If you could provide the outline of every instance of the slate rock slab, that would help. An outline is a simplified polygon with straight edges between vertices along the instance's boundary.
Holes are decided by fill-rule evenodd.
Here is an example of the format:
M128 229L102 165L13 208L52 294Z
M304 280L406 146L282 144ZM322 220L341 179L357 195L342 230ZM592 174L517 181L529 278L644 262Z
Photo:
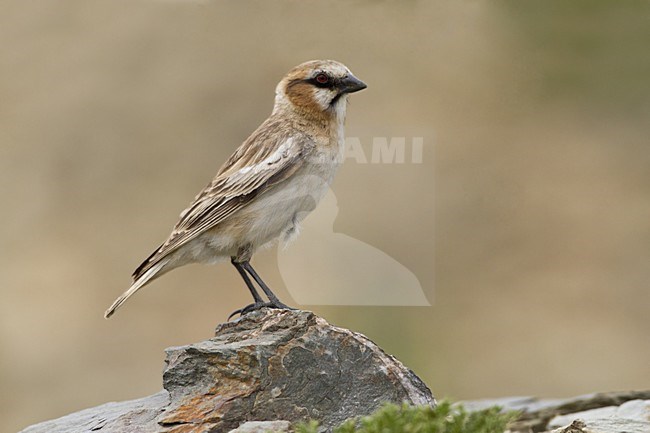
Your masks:
M562 399L540 399L533 397L512 397L462 402L466 410L475 411L494 406L500 406L505 411L518 411L522 414L509 428L509 433L646 433L650 433L650 390L641 390L637 391L624 391L597 393Z
M580 425L578 426L583 432L598 433L650 433L650 400L630 400L619 406L609 406L555 417L549 423L548 428L554 428L561 432L573 424L574 429L577 420Z
M107 404L29 427L22 433L218 433L261 426L249 421L278 421L293 422L316 418L327 431L349 418L372 413L385 402L405 402L416 405L433 405L435 401L429 389L414 373L361 334L333 326L309 311L263 309L217 327L214 338L186 346L169 348L163 375L163 391L153 396L128 402Z

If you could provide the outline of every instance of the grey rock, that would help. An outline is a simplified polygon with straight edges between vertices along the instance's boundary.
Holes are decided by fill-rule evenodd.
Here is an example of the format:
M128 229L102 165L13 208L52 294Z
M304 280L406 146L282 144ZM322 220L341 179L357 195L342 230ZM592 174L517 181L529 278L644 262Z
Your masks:
M510 432L517 433L545 432L560 433L650 433L650 391L627 391L623 392L596 393L564 399L540 399L533 397L513 397L462 402L464 407L471 411L479 410L496 405L501 407L505 411L521 411L521 416L510 427Z
M242 421L283 419L291 422L313 418L330 428L353 416L369 414L386 401L416 404L433 404L433 398L425 384L393 357L386 354L366 337L342 328L334 327L312 313L300 311L261 310L236 321L219 326L213 339L184 347L168 349L167 367L163 376L165 389L171 393L171 404L159 421L163 425L195 424L197 419L203 424L211 424L216 428L234 428Z
M546 433L591 433L586 430L586 425L582 420L578 419L573 421L570 425L565 426Z
M548 427L552 429L562 429L578 420L582 423L582 430L595 433L646 433L650 432L650 400L632 400L622 404L621 406L611 406L559 416L552 419L549 423Z
M24 429L21 433L45 433L72 432L76 433L97 432L121 432L146 433L156 431L157 425L156 419L170 402L169 395L165 390L154 395L140 399L116 403L112 402L78 412L53 420L40 423Z
M466 401L462 402L464 408L470 411L480 411L491 407L498 406L502 408L506 411L520 411L526 413L531 413L540 411L546 409L551 409L569 401L566 399L541 399L534 397L507 397Z
M236 429L233 430L229 433L270 433L268 432L277 433L284 433L289 431L290 425L289 421L250 421L243 424Z
M416 405L435 404L430 390L416 375L361 334L333 326L309 311L264 309L249 314L238 320L220 325L212 339L191 345L167 349L166 366L163 375L163 391L153 396L127 402L107 404L29 427L22 433L219 433L250 427L250 421L278 421L297 422L316 418L327 431L349 418L372 413L385 402L405 402ZM235 430L240 432L257 430Z

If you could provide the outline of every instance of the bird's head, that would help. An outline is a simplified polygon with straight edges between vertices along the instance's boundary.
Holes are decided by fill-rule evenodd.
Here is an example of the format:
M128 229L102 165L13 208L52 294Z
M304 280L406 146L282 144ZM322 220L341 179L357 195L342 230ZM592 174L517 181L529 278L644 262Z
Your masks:
M288 108L292 108L300 112L317 116L344 116L348 94L362 90L366 88L366 84L354 76L346 66L333 60L315 60L300 64L289 71L276 87L276 102L275 111Z

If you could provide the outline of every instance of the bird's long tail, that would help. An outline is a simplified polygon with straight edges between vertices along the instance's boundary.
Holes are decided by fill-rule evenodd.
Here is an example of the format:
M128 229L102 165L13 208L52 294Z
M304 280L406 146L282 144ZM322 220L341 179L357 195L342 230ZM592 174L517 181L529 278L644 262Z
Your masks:
M107 319L113 315L116 310L134 294L148 283L155 277L162 275L160 272L164 266L168 263L169 259L163 259L150 268L146 272L133 282L129 289L119 296L111 306L105 311L104 316Z

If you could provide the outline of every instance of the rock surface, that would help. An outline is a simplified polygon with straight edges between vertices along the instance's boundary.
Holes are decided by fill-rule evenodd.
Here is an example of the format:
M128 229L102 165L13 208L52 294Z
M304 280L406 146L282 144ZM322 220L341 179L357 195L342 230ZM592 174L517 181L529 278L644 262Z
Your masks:
M266 433L270 432L277 433L284 433L289 431L290 427L290 423L287 421L250 421L243 424L236 429L231 431L230 433Z
M539 399L532 397L516 397L463 402L467 410L478 410L493 406L500 406L507 411L513 410L522 412L520 418L510 428L510 432L515 433L545 432L558 433L650 433L650 391L631 391L625 392L596 393L567 399Z
M416 375L361 334L330 325L323 319L305 311L264 309L247 315L236 321L220 325L212 339L191 345L167 349L166 365L163 376L163 392L138 400L103 405L29 427L22 433L77 433L88 432L113 433L206 433L266 431L267 427L286 431L289 422L316 419L328 430L351 417L368 414L379 408L383 402L405 402L418 405L435 403L430 391ZM251 421L276 421L274 425L250 423Z
M548 427L559 429L561 432L568 425L574 424L577 419L582 423L581 428L583 432L606 433L650 433L650 400L639 400L628 401L619 406L608 406L571 414L556 416L549 423Z

